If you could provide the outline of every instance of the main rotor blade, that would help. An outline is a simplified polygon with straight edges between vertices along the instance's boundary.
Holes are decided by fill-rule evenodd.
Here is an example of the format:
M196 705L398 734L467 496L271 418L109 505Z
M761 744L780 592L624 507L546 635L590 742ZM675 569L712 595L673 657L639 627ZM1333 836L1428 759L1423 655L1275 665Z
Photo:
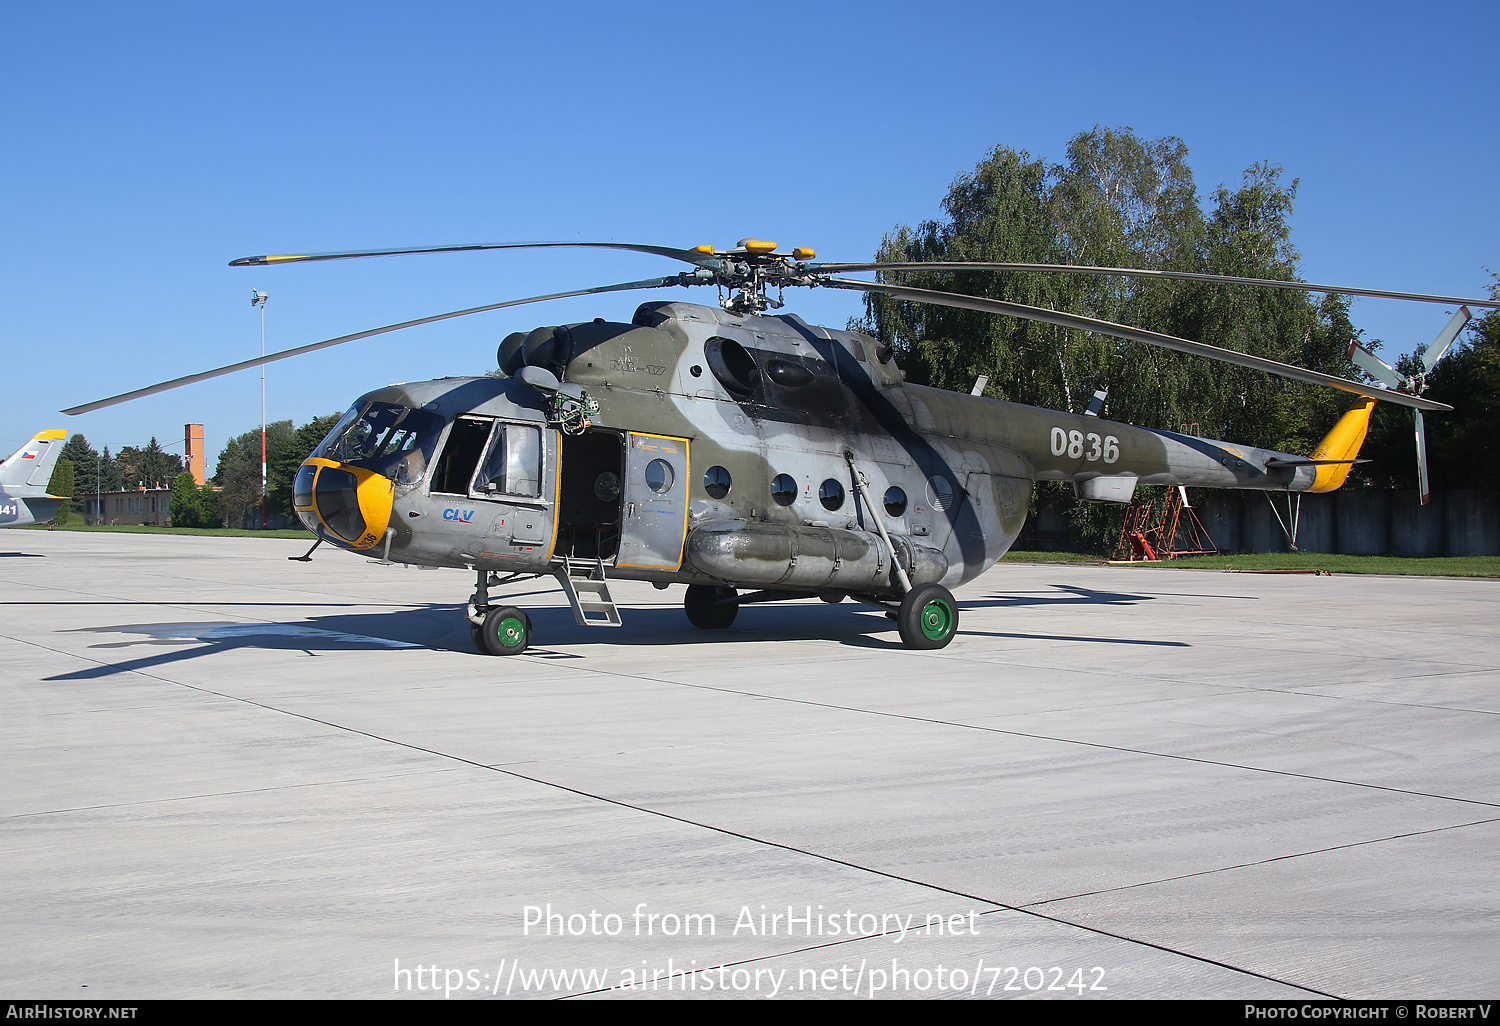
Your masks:
M856 263L826 263L805 265L808 270L820 273L864 271L925 271L970 270L1042 272L1116 275L1130 277L1173 279L1249 285L1311 292L1334 293L1437 303L1448 305L1464 304L1486 308L1500 308L1500 301L1470 299L1414 293L1207 274L1188 272L1056 264L934 261L930 262Z
M63 410L63 414L78 415L224 375L344 343L406 328L498 309L546 301L615 291L655 288L682 284L680 276L674 275L669 277L597 287L508 301L444 313L376 328L291 349L207 371L178 378L102 400Z
M607 248L649 253L678 260L698 266L709 266L717 259L711 255L676 248L647 245L598 242L518 242L493 244L465 244L366 250L294 255L267 255L243 257L230 261L229 266L263 266L275 264L360 258L364 257L508 249L574 247L576 248Z
M1461 330L1472 316L1467 306L1461 306L1423 355L1424 373L1430 373L1438 362L1446 353Z
M1295 380L1338 389L1377 400L1422 409L1446 411L1452 407L1412 395L1378 388L1275 361L1214 346L1089 317L996 300L890 285L830 278L820 281L823 285L889 295L899 299L1000 314L1094 332L1145 343L1251 368Z

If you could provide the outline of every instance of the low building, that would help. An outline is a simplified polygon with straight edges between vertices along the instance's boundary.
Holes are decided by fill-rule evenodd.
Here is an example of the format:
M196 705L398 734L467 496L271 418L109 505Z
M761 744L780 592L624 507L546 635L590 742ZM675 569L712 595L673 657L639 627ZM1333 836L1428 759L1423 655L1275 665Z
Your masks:
M142 486L134 489L82 496L86 524L170 526L171 487L146 488ZM201 487L205 482L203 424L187 424L184 428L184 462L195 483Z
M141 488L134 490L110 492L84 498L84 515L87 524L170 526L171 488Z

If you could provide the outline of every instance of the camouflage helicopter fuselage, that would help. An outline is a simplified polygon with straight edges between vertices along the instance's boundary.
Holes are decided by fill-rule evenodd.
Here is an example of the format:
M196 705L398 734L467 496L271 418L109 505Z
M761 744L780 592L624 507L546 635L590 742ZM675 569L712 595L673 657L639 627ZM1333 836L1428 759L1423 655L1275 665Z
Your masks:
M1349 465L1313 464L1303 457L909 384L888 350L866 335L811 326L794 315L760 316L683 303L643 304L631 324L598 321L532 332L516 360L549 370L576 396L580 388L598 404L587 420L559 423L553 394L513 377L453 378L388 386L365 394L304 465L294 488L297 513L320 538L349 550L384 553L393 562L494 572L549 573L568 557L610 566L610 577L891 602L904 590L890 557L893 548L913 585L931 582L952 588L983 573L1009 549L1023 528L1034 480L1070 481L1085 500L1128 502L1137 484L1325 492L1341 485ZM1346 461L1358 450L1373 402L1362 399L1313 456Z

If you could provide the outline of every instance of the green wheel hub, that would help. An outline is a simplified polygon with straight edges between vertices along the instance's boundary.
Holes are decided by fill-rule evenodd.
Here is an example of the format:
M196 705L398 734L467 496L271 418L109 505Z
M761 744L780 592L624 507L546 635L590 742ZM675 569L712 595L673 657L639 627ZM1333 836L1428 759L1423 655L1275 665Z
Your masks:
M500 621L497 627L497 634L500 644L508 649L516 647L524 642L526 633L525 623L516 617L506 617Z
M954 625L953 609L949 604L939 598L926 603L923 607L920 618L920 627L924 636L933 641L941 641L951 633Z
M529 644L532 632L532 626L526 613L517 607L507 606L490 609L485 615L482 624L473 628L475 640L482 651L494 656L515 655L524 652Z
M938 583L925 583L912 588L903 599L895 616L902 641L909 649L939 649L948 645L957 633L959 621L959 609L951 593Z

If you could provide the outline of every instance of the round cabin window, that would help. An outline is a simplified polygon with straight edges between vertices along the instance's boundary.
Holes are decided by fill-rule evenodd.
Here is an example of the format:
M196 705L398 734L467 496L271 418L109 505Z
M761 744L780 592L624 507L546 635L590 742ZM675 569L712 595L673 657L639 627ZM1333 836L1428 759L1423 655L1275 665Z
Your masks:
M834 479L826 479L819 488L819 499L824 508L830 511L838 510L843 504L846 492L840 482Z
M675 472L671 464L662 459L654 459L645 467L645 480L648 487L654 494L663 495L670 491L675 480Z
M614 472L606 471L597 475L593 488L594 494L599 501L607 504L612 503L619 497L621 490L621 483L619 477Z
M703 482L704 490L711 498L722 499L728 494L732 481L731 476L725 467L715 465L711 467L705 472Z

